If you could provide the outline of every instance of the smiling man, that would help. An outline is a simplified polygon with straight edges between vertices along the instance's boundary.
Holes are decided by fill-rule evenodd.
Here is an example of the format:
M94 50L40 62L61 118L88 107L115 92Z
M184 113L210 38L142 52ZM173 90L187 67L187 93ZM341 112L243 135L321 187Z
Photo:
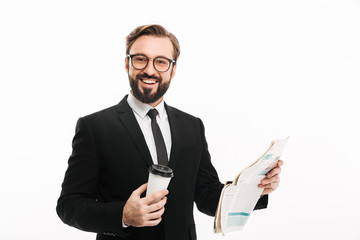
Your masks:
M148 25L138 27L127 37L126 48L125 68L128 74L131 90L117 105L78 119L72 146L73 150L69 159L60 197L58 201L57 212L63 222L82 230L97 233L97 239L114 239L179 240L196 239L195 225L193 215L193 203L195 202L199 210L207 215L214 216L223 185L219 180L217 173L211 162L204 131L204 127L200 119L167 105L163 99L176 71L176 62L180 54L180 47L177 38L160 25ZM148 169L154 164L166 165L173 170L174 176L171 180L167 190L162 190L146 196ZM262 195L254 209L266 208L269 194L278 187L282 161L280 160L277 166L270 172L259 187L264 188Z

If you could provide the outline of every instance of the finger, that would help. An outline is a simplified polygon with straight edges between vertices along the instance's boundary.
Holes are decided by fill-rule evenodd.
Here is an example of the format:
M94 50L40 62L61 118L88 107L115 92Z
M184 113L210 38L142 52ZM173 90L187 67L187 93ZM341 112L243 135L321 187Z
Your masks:
M152 219L143 224L142 226L149 226L149 227L158 225L161 221L162 220L161 216L160 218L154 219Z
M261 180L261 184L264 185L274 182L278 182L280 181L280 177L278 174L270 178L265 178Z
M281 169L280 167L277 167L273 168L270 172L269 171L266 175L267 178L271 178L271 177L281 173Z
M275 181L273 182L272 182L268 184L262 185L260 183L259 187L262 188L264 188L264 190L262 194L262 195L271 193L272 192L276 190L279 186L280 182L279 181Z
M142 185L133 192L134 195L139 197L140 199L141 194L145 192L147 188L147 183L146 183Z
M144 216L144 221L142 225L143 226L155 226L159 224L161 222L162 218L161 216L162 216L165 210L165 208L163 207L157 211L150 213L146 214L146 216Z
M277 164L280 168L284 163L284 161L280 160L278 160Z
M161 217L163 214L165 210L165 208L163 207L154 212L147 214L147 219L152 220L161 218Z
M151 195L144 198L144 203L148 205L150 205L158 201L168 194L168 190L166 189L159 191L152 194Z
M263 188L267 186L268 184L275 183L280 183L280 177L277 175L269 179L265 179L261 180L260 184L258 186Z
M259 188L270 189L274 189L274 190L279 187L280 182L270 182L272 183L264 184L259 184L258 186Z
M279 182L273 182L269 184L267 184L265 185L265 189L273 189L274 190L278 188L279 186Z
M157 211L165 206L166 202L167 202L167 198L165 196L162 200L156 203L149 205L148 210L150 213L153 212Z

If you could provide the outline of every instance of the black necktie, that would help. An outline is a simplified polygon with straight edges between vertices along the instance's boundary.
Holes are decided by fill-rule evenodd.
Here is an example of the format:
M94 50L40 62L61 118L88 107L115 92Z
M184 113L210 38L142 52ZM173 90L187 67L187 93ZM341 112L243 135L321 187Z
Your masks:
M158 124L156 120L156 115L157 117L158 112L156 109L152 109L147 113L151 120L151 125L154 138L155 142L158 160L158 164L160 164L166 166L168 165L168 160L166 148L164 140L160 129Z

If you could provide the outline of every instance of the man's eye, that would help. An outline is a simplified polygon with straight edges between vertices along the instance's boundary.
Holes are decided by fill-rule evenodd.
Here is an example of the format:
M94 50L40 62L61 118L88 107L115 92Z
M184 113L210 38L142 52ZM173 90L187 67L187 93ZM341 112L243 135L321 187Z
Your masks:
M142 57L134 57L134 59L133 60L137 62L146 62L147 61L146 58Z
M156 63L162 65L166 65L167 63L166 59L158 59L157 58Z

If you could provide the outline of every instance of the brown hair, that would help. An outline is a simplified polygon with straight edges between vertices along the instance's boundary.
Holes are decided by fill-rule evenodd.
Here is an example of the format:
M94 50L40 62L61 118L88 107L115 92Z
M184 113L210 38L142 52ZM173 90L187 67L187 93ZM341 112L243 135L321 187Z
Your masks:
M133 30L126 38L126 54L129 54L130 49L133 43L140 37L145 35L152 36L164 37L168 37L172 43L173 47L173 57L175 61L177 60L180 54L180 45L175 35L167 31L163 26L154 24L155 25L146 25L140 26Z

